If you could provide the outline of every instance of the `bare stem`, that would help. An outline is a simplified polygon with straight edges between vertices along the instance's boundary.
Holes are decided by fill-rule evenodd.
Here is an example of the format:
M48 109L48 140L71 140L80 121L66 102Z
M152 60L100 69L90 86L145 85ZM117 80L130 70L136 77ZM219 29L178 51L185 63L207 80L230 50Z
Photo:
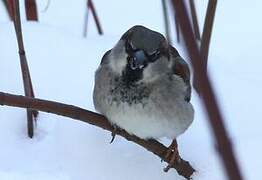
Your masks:
M19 0L15 0L13 1L14 5L14 25L16 33L17 40L19 52L20 62L21 69L22 73L24 89L25 95L29 97L34 97L34 94L31 79L28 65L26 56L23 42L23 38L21 24L20 13L19 4ZM27 114L28 132L28 136L32 138L33 136L33 114L35 118L37 115L37 113L38 112L27 109Z
M38 21L37 8L36 1L34 0L25 0L25 6L26 16L27 20L32 21Z
M93 15L97 29L99 34L102 35L103 33L101 25L97 14L92 0L88 0L87 3L87 8L91 8L90 9Z
M123 137L129 141L131 141L139 145L158 156L165 162L170 162L170 158L165 156L168 149L167 147L157 141L152 139L148 140L142 139L136 136L128 134L125 130L121 129L115 129L107 119L103 116L94 112L89 111L75 106L64 104L57 102L50 101L39 99L22 96L16 95L0 92L0 105L5 105L24 108L46 112L64 116L72 118L101 128L117 134ZM180 175L185 177L186 179L190 179L191 176L195 171L189 163L181 158L181 162L175 164L171 167L175 168Z
M3 3L8 14L10 20L13 20L13 2L10 0L2 0Z
M205 18L204 27L202 35L200 48L200 52L202 56L203 66L204 73L207 73L207 66L209 50L211 37L214 20L216 8L217 2L217 0L209 0ZM196 78L196 76L194 76L193 83L193 85L197 92L201 95L200 90L199 84Z
M192 20L194 30L195 38L199 40L200 40L200 34L199 27L198 23L196 10L195 6L195 2L194 0L190 0L189 2L190 4L190 8Z
M208 119L214 134L216 140L217 146L216 146L220 154L224 164L224 167L227 173L229 179L234 180L241 180L242 176L236 159L226 130L224 124L224 120L218 105L215 94L213 90L212 85L207 74L204 70L204 64L202 55L199 50L193 31L191 27L189 17L185 6L184 1L172 0L173 7L176 11L176 12L179 17L179 23L181 28L181 32L183 36L185 43L187 51L194 69L197 80L199 84L199 91L203 98L203 102L205 106L206 112L207 110Z

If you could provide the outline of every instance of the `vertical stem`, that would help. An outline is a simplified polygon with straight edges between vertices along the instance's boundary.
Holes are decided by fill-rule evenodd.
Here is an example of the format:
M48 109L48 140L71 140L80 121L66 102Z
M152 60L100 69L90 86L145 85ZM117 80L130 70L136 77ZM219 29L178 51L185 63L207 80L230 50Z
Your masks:
M89 0L87 1L88 5L88 9L89 7L93 15L97 29L99 34L102 35L103 33L100 22L98 17L94 6L92 0Z
M25 7L27 20L36 21L38 21L37 8L35 0L25 0Z
M179 19L176 13L174 11L175 21L176 31L177 41L179 44L180 40L180 34L179 23Z
M204 64L206 65L208 57L209 48L211 36L213 25L215 14L217 2L217 0L209 0L209 1L206 14L204 26L202 37L201 45L200 47L200 51L203 57Z
M15 7L14 12L14 26L15 28L18 45L19 50L20 64L22 73L24 89L25 95L29 97L34 97L34 94L31 79L29 70L26 57L24 48L22 30L21 26L20 13L19 4L19 0L13 0L14 6ZM28 133L29 137L32 138L33 136L33 114L32 110L27 109ZM34 116L37 116L37 114L35 110L34 112Z
M14 11L15 9L13 0L5 0L3 1L7 8L9 16L12 21L14 20Z
M201 45L200 48L200 52L202 56L203 66L204 73L207 73L207 64L208 60L209 48L210 44L211 36L213 25L215 14L217 2L217 0L209 0L205 20L204 27L202 35ZM194 76L193 83L194 88L199 92L199 85L196 79L196 76Z
M10 20L13 20L13 14L10 8L9 2L6 0L2 0L3 4L5 7L5 8Z
M166 0L162 0L162 5L164 20L165 29L165 33L167 41L171 44L172 42L171 43L170 29L170 25L168 17L168 13L167 9Z
M214 135L216 139L217 147L223 161L224 167L229 179L234 180L242 180L242 176L238 164L234 155L230 140L229 141L228 135L223 122L224 122L223 118L218 105L216 99L211 83L208 76L204 71L203 61L202 60L202 56L198 48L196 40L195 40L193 31L191 27L189 18L185 6L184 1L177 0L173 0L173 6L176 11L180 21L179 21L182 32L190 59L196 74L200 89L199 89L204 99L202 99L206 109L210 125L211 125Z
M195 5L194 0L190 0L189 2L190 6L192 21L194 30L195 38L199 40L200 40L200 34L198 22L197 17Z
M86 37L87 36L87 32L88 20L89 9L88 5L85 12L84 23L83 32L83 36Z

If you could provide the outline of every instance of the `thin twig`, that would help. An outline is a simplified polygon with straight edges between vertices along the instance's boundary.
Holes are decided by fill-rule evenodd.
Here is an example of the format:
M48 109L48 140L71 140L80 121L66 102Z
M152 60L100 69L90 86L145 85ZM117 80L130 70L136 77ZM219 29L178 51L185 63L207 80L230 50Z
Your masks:
M200 40L200 34L198 22L197 17L195 5L194 0L190 0L189 2L190 6L190 9L192 20L194 30L195 38L198 40Z
M99 34L102 35L103 33L101 25L97 14L93 3L92 0L88 0L87 3L87 8L91 8L90 9L93 15L97 29Z
M201 56L202 54L202 59L205 73L207 73L207 65L209 50L210 43L212 30L215 14L217 2L217 0L209 0L208 6L207 8L205 20L201 43L200 50ZM196 77L194 77L193 81L193 85L194 87L200 95L199 90L199 85L197 82Z
M51 113L68 117L93 125L112 132L112 131L128 140L140 145L149 151L160 157L163 161L168 162L170 161L170 157L166 158L166 153L168 149L167 147L157 141L152 139L150 140L145 140L133 135L128 134L125 130L119 129L120 128L115 129L111 124L104 116L75 106L60 103L56 102L39 99L22 96L16 95L0 92L0 105L4 105L25 108ZM184 178L189 179L195 171L187 161L181 159L181 162L178 162L171 168L175 168L180 175L186 177Z
M89 13L89 9L87 6L85 13L84 22L83 33L83 37L86 37L87 36L87 32L88 20Z
M179 44L180 40L180 32L179 21L178 17L174 11L175 24L176 30L177 43L178 42Z
M24 48L22 32L21 25L20 15L19 4L19 0L15 0L13 1L15 9L14 10L14 26L15 28L18 45L19 50L20 64L22 73L24 89L25 95L29 97L34 97L34 94L31 79L29 70L26 57ZM32 138L33 136L33 114L35 118L37 116L37 112L36 111L32 112L32 110L28 109L27 110L27 118L28 132L28 136Z
M217 146L216 146L220 154L224 164L225 169L230 180L242 180L242 176L237 162L232 149L231 143L228 137L228 134L226 130L224 125L224 121L218 105L216 99L211 83L207 74L204 70L204 65L202 57L198 48L196 40L195 40L193 31L191 27L189 17L185 6L184 1L176 0L172 0L173 7L179 17L179 21L182 33L185 43L187 50L189 56L195 72L197 80L199 84L199 89L203 98L203 102L207 111L208 119L213 131L214 135L216 139Z
M206 64L208 57L209 48L211 36L214 20L216 8L217 2L217 0L209 0L209 1L206 14L204 26L201 43L200 51L203 57L204 63L205 64Z

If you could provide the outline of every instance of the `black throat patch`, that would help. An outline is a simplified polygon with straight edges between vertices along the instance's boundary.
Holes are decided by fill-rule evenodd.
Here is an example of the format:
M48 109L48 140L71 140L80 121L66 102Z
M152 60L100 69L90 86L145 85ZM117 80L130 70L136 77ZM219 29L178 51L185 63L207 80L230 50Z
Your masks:
M131 69L130 65L131 64L127 63L126 67L122 73L121 80L122 78L123 83L124 83L128 86L130 85L131 86L143 78L143 69L134 69L136 70Z
M115 81L111 83L115 84L114 85L112 89L110 91L112 95L112 101L117 103L118 105L121 103L128 103L129 105L136 104L142 104L143 106L147 104L147 100L150 94L150 91L148 87L147 87L142 83L136 83L137 81L137 79L141 78L138 76L131 77L129 76L121 76L123 77L116 78L112 81Z

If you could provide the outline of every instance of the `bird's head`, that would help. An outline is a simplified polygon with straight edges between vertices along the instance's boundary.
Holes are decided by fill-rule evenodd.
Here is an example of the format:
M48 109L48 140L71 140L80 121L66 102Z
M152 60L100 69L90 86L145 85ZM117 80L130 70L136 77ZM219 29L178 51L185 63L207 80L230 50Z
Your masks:
M170 56L170 47L167 41L164 36L159 33L142 26L134 26L125 33L122 36L114 48L107 52L104 56L102 60L102 64L106 63L113 71L121 76L129 83L134 83L139 81L143 81L148 82L153 80L158 77L163 73L164 73L170 68L171 64L169 60Z

